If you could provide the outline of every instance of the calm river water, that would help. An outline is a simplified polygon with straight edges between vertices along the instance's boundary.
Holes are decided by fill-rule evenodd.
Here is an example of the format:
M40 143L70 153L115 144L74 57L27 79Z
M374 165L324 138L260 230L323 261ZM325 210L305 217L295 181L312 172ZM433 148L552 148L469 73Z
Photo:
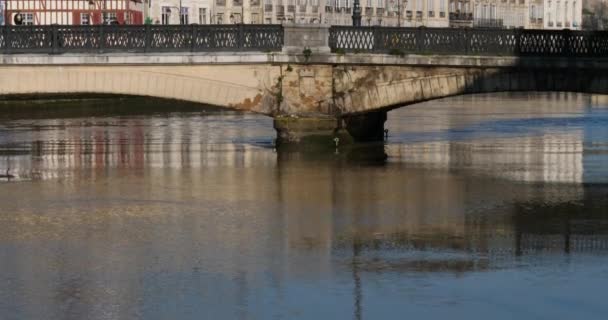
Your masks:
M5 106L0 119L0 173L12 175L0 183L0 319L562 319L606 319L608 308L604 296L608 281L608 98L584 95L539 93L478 95L434 101L390 111L387 125L390 135L386 144L343 148L323 154L285 152L274 150L272 120L266 117L191 106L176 108L170 102L136 99L49 103L22 102Z

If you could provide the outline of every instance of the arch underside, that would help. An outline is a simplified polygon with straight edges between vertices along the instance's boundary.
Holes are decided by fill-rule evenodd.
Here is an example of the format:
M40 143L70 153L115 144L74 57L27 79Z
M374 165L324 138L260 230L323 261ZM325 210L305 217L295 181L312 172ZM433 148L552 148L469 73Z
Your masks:
M272 101L267 101L273 98L271 92L274 74L274 69L262 66L116 66L109 66L16 66L0 67L0 95L81 95L102 94L139 96L178 100L222 107L232 109L267 114L272 112Z
M237 65L17 65L0 67L0 95L66 94L105 94L143 96L179 100L271 115L281 112L289 114L309 114L350 115L389 110L402 106L430 100L466 94L518 91L561 91L608 94L608 74L602 70L569 68L496 68L413 66L370 66L302 65L292 67L266 64Z
M482 93L503 92L523 92L527 91L550 92L570 92L604 94L608 94L608 73L593 70L565 69L520 69L516 68L494 69L459 69L443 70L438 68L438 74L418 76L400 79L393 78L362 86L356 77L350 77L351 81L346 86L346 90L338 95L336 102L338 108L342 110L344 114L358 114L377 111L386 111L404 106L431 100L454 96Z

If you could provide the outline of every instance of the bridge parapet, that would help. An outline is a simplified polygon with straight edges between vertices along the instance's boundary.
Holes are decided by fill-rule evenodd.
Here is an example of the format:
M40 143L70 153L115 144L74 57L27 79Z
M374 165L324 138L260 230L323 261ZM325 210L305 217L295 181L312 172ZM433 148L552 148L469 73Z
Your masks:
M239 24L237 25L113 25L61 26L57 25L45 26L8 26L0 27L0 52L5 54L28 53L43 53L48 54L79 53L130 52L134 53L161 52L195 52L232 51L236 52L247 51L280 51L283 46L283 28L279 25L249 25Z
M563 30L559 31L543 30L465 28L431 28L363 27L332 26L329 33L330 37L329 42L333 52L355 52L388 53L396 55L417 54L481 55L557 57L608 57L608 32Z
M278 52L301 54L305 48L312 53L329 53L330 49L336 53L381 53L402 56L410 54L437 55L467 55L555 57L608 57L608 32L563 30L562 31L509 29L358 27L300 24L268 25L238 25L119 25L105 26L101 25L87 26L0 26L0 52L5 54L26 53L43 53L47 54L123 52L146 53L171 52L241 52L245 51Z

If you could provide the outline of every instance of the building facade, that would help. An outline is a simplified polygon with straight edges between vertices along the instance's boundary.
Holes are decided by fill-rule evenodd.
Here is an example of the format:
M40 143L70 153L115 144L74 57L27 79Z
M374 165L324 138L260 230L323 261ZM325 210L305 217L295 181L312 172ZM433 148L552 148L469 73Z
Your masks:
M0 1L0 26L4 25L5 24L4 21L4 7L5 5L3 1Z
M450 0L450 26L455 27L509 28L544 29L580 29L582 17L582 0Z
M4 5L3 18L5 24L9 25L21 23L23 25L49 25L53 24L64 25L86 25L109 24L115 23L122 24L143 24L143 5L141 0L4 0Z
M354 0L214 0L212 23L262 23L266 24L285 23L321 23L335 25L352 25L352 9L354 4ZM449 20L447 8L448 0L412 0L408 1L388 0L360 0L362 16L362 25L367 26L416 26L449 27Z
M149 17L149 22L156 24L207 24L214 23L212 18L212 9L210 1L206 0L155 0L157 1L147 0L145 9L146 17Z
M545 19L543 29L581 29L582 25L582 0L544 0L544 5Z
M0 0L0 24L15 24L15 17L19 16L23 25L80 25L109 23L128 24L142 24L146 21L156 24L227 24L234 23L257 24L302 23L340 25L352 25L352 10L355 0ZM442 27L520 28L539 29L582 29L582 0L360 0L363 26Z

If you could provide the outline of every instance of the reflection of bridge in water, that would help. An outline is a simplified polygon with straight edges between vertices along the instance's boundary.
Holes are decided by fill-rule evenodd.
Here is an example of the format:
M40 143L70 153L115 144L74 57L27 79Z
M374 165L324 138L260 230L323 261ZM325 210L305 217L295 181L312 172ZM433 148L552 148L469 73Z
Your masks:
M560 221L542 218L543 226L560 226L551 232L529 229L535 220L523 223L516 219L529 203L547 203L555 209L556 204L584 201L587 191L582 185L583 157L583 135L579 129L563 134L508 138L499 154L483 153L484 142L419 142L388 145L387 151L393 158L382 167L359 167L355 170L347 163L331 161L315 167L300 156L277 154L268 149L246 143L230 142L237 137L248 137L259 129L260 137L268 137L265 119L254 116L225 114L219 117L209 114L200 117L174 115L143 118L131 117L120 120L100 117L92 119L37 120L36 124L23 120L16 121L13 138L18 141L37 141L20 147L20 154L0 158L0 167L4 168L10 163L12 173L23 179L75 181L100 178L115 173L170 180L169 186L184 174L201 178L187 182L189 191L222 198L227 196L204 187L210 180L230 187L231 193L246 199L275 199L285 214L281 221L286 224L287 250L325 250L330 258L333 248L344 248L354 238L364 248L383 250L393 248L403 251L446 250L497 258L503 255L510 257L543 251L560 252L604 249L604 229L591 234L583 232L586 221L577 217L560 216ZM538 114L570 114L574 117L585 108L579 95L568 102L550 101L538 106ZM449 117L438 122L456 127L472 125L477 119L458 123L463 118ZM254 188L242 181L263 181L268 179L277 180L265 188ZM460 174L456 168L483 168L485 175ZM505 163L515 163L522 169L517 174L503 170ZM511 115L500 114L502 121L523 114L524 108ZM523 183L522 182L569 182L564 184L539 185ZM220 240L228 245L242 240L237 237ZM604 218L596 213L589 220L602 222ZM223 137L214 133L217 126L222 126ZM523 152L510 145L525 145ZM213 168L229 167L233 173ZM409 127L415 133L425 128ZM306 199L316 199L313 207ZM488 115L478 114L480 120ZM420 106L430 112L427 106Z

